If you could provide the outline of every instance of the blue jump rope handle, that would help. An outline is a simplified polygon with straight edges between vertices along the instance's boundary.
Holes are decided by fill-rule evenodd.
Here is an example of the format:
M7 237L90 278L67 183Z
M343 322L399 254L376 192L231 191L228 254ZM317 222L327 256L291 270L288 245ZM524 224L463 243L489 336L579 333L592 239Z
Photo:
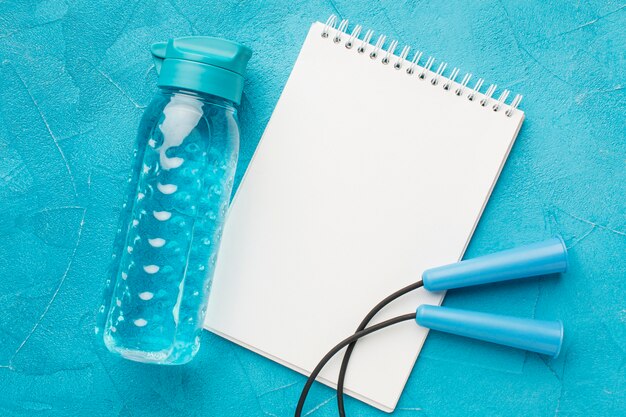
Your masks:
M561 237L548 240L444 266L426 270L422 276L425 289L431 291L437 291L560 272L567 270L567 250ZM417 309L416 320L419 325L432 329L557 357L560 351L563 338L563 327L561 322L546 321L505 316L427 305L422 305Z
M559 321L546 321L490 314L429 305L421 305L416 312L416 321L420 326L440 331L512 347L557 357L561 349L563 337L563 324Z
M422 276L424 287L430 291L438 291L527 277L563 272L567 269L567 253L565 245L561 238L553 238L548 240L452 264L425 270Z

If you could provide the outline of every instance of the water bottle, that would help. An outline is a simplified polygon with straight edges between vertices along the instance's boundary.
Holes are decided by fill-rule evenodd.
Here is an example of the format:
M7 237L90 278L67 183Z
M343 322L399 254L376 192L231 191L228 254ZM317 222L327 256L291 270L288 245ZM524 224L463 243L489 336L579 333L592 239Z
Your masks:
M158 77L158 92L146 110L139 128L129 186L128 198L124 204L105 287L104 301L98 312L96 332L110 351L135 361L162 364L182 364L191 360L197 351L223 226L229 203L238 156L239 134L236 107L241 100L245 67L253 52L241 44L217 38L194 36L173 39L166 43L156 43L151 48Z

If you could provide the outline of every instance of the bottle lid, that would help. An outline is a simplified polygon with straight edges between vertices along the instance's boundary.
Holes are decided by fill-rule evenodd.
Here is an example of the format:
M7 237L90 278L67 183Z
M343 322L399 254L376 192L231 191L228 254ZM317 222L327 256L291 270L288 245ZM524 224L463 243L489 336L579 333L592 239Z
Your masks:
M184 88L203 93L215 95L239 104L243 89L245 68L252 54L251 49L238 43L220 38L201 36L190 36L177 38L153 44L151 50L158 75L158 86L165 87Z

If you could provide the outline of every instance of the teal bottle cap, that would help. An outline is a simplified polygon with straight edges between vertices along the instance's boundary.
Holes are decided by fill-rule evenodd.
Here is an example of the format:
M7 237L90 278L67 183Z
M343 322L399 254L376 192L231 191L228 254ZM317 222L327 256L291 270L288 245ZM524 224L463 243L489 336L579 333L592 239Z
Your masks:
M200 36L190 36L177 38L153 44L151 50L158 75L158 86L163 87L169 87L189 89L195 91L215 95L239 104L243 90L245 68L252 54L252 50L245 46L235 42L219 38Z

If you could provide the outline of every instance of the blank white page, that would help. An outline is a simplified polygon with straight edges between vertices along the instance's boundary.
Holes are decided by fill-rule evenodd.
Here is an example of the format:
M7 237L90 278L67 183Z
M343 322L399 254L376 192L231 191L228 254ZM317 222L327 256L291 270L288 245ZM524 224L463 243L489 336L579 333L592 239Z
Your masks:
M481 93L472 101L467 100L468 87L460 97L453 93L460 84L452 83L449 90L443 89L444 77L435 86L430 81L436 74L427 71L425 79L418 78L419 66L413 75L406 74L407 62L398 71L394 67L397 55L386 66L381 62L384 52L372 60L369 55L375 48L369 44L364 53L344 47L348 36L342 33L341 43L332 42L337 31L331 28L328 37L322 37L323 23L313 24L286 85L231 206L222 241L207 313L206 327L220 335L307 375L330 348L353 332L369 310L387 295L419 279L426 268L459 261L463 254L523 120L523 113L517 109L507 118L505 105L497 112L492 111L493 99L485 108L479 104ZM393 411L428 332L411 320L384 330L360 340L351 360L346 382L347 393L382 410ZM419 291L395 302L376 317L375 322L414 311L420 303L440 304L444 294ZM337 355L321 374L320 381L334 387L342 355Z

